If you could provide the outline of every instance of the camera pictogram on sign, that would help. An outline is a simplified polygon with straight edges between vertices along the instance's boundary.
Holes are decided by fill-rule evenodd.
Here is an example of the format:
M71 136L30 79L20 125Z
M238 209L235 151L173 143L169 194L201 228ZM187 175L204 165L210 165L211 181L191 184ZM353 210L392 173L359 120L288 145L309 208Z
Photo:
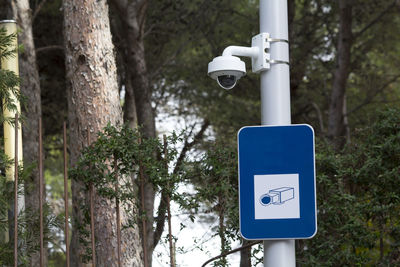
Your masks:
M272 204L275 205L281 205L288 201L292 199L294 199L294 188L292 187L282 187L280 188L276 188L271 190L266 194L262 195L260 198L260 203L265 206Z

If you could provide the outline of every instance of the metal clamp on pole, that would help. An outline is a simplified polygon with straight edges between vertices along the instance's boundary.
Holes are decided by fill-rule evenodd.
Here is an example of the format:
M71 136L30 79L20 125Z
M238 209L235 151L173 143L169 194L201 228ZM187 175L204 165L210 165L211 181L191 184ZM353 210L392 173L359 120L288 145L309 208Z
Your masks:
M274 38L270 37L269 32L266 36L266 42L268 42L268 47L271 47L271 43L281 42L289 44L289 41L286 39ZM285 64L290 66L290 65L289 61L284 60L272 59L267 59L267 63L272 64Z
M271 43L274 42L284 42L288 44L289 44L289 41L286 39L271 38L267 38L266 41Z
M268 62L268 60L266 61L270 64L286 64L290 66L290 63L288 61L278 60L270 59Z

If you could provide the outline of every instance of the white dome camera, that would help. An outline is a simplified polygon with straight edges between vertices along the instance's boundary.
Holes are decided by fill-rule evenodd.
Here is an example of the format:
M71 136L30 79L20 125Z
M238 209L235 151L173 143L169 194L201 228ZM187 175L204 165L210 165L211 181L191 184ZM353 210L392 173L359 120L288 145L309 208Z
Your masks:
M252 62L252 71L256 73L270 69L270 66L269 53L269 33L261 33L252 38L252 47L234 46L229 46L225 48L221 56L214 58L208 65L208 75L216 81L223 89L229 90L233 88L241 77L245 75L246 71L245 63L237 56L241 56L250 57Z
M220 86L224 89L229 90L233 88L241 77L245 75L246 71L245 63L237 57L233 56L220 56L213 59L208 65L208 74L211 78L215 79Z

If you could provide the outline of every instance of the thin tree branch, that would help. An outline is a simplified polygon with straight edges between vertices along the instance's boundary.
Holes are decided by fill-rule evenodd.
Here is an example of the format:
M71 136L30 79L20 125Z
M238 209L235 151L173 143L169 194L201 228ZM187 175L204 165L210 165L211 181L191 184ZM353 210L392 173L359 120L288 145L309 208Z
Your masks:
M158 207L157 214L158 214L156 218L155 219L156 223L156 227L154 232L154 236L153 247L154 249L156 247L161 238L161 236L164 230L165 225L166 213L167 204L166 197L166 193L164 189L162 192L160 203Z
M178 159L177 158L177 162L173 171L173 174L176 174L180 168L184 159L186 156L187 152L191 150L193 146L200 142L203 138L204 134L208 127L209 127L210 123L208 119L205 119L200 130L199 131L195 136L192 142L189 143L185 142L185 145L182 150Z
M246 249L254 245L262 243L262 241L257 241L253 242L235 249L229 251L221 254L218 256L212 258L205 262L201 267L204 267L209 263L220 258L225 257L228 255L232 254L239 251Z
M126 11L127 1L125 0L112 0L111 3L113 3L118 10L120 14L124 14Z
M311 103L312 106L315 110L316 111L320 126L320 129L323 134L325 132L324 128L322 112L321 111L317 104L314 102Z
M44 52L48 50L64 50L64 47L59 45L49 45L51 46L47 46L41 47L36 49L36 53Z
M391 84L395 82L400 78L400 74L398 74L384 84L378 89L373 93L365 98L363 102L345 114L347 116L352 113L357 111L363 107L364 106L371 103L374 97L376 96L384 90Z
M162 70L164 68L169 64L181 53L184 48L189 42L189 39L181 44L175 52L174 54L173 54L164 61L163 63L159 64L159 67L150 73L149 76L150 80L157 76Z
M358 32L353 35L354 40L358 38L359 37L370 28L376 24L382 17L394 7L395 7L397 0L395 0L384 10L375 18L362 29Z
M157 213L156 222L156 228L154 232L154 236L153 247L155 248L159 241L164 230L166 216L167 194L166 190L162 190L161 198ZM207 118L205 119L200 130L194 137L193 141L189 142L186 139L183 149L182 149L178 158L176 162L175 167L172 174L177 174L181 166L186 155L193 147L195 145L200 142L203 138L204 134L210 123Z
M142 0L137 4L139 4L138 15L139 33L140 34L139 38L142 39L144 38L145 28L144 30L146 18L146 12L148 4L148 0Z
M37 7L36 7L34 12L32 16L32 25L34 21L40 11L46 2L48 0L42 0Z

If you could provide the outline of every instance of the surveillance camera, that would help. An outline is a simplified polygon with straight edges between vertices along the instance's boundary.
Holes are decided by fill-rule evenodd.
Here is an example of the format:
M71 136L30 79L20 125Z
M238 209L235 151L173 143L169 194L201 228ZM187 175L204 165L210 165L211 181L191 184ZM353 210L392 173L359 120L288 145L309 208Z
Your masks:
M237 57L233 56L220 56L213 59L208 65L208 74L211 78L215 79L220 86L225 89L228 90L232 89L236 84L237 80L244 76L246 72L245 63Z

